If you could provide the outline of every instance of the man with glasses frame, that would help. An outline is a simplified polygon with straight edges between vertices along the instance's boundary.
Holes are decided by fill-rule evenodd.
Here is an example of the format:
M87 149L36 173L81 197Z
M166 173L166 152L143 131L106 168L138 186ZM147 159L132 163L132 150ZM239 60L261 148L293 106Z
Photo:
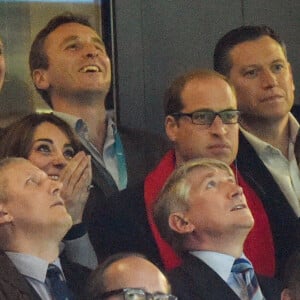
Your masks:
M179 265L181 261L170 246L161 237L153 220L153 205L166 180L177 166L191 159L204 157L218 159L232 166L234 172L239 183L243 188L256 223L245 243L245 252L254 265L258 273L271 276L274 274L274 252L272 236L267 216L259 198L249 185L239 173L234 162L238 149L238 135L239 131L238 124L240 112L238 111L234 88L223 75L209 70L196 70L182 75L175 79L166 91L164 107L165 111L165 126L166 134L173 144L174 149L167 152L156 168L148 175L144 183L133 189L128 189L110 198L104 210L93 220L94 230L98 232L99 242L103 256L120 251L133 251L145 254L150 260L167 269L171 269ZM147 240L147 243L141 243L141 240Z
M113 299L134 300L177 300L177 297L170 294L170 286L164 274L154 265L143 256L137 253L119 253L109 257L92 272L88 279L86 288L85 299L96 300L108 300Z

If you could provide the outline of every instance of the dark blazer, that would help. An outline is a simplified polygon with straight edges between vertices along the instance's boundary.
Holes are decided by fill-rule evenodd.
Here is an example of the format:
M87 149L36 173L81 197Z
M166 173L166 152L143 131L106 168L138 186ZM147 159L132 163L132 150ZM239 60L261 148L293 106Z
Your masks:
M144 200L144 185L142 181L141 183L137 185L124 190L101 202L95 201L89 203L89 211L88 230L91 242L94 247L99 263L110 255L120 252L138 252L143 254L154 263L161 268L162 264L158 249L148 222Z
M286 260L292 253L296 249L300 247L300 222L284 195L271 174L260 159L251 145L240 132L240 138L239 149L236 161L237 161L237 166L240 172L256 192L262 201L266 212L269 218L275 246L276 266L276 276L281 278Z
M172 294L176 295L179 300L239 300L239 298L221 277L201 260L190 254L185 254L183 257L183 264L170 272L168 275L172 290ZM280 285L277 280L258 276L258 279L262 292L267 299L275 300L280 298Z
M153 169L170 147L170 143L157 134L120 127L122 128L118 128L124 149L128 175L128 190L122 191L120 194L110 175L102 166L94 162L93 177L95 187L92 191L85 208L83 219L87 226L90 239L96 253L99 262L111 254L123 251L137 251L143 253L156 262L161 263L156 245L149 226L147 220L143 196L143 182L147 174Z
M2 251L0 251L0 300L42 300L31 285L28 282L23 275L19 273L19 272L11 261L6 254ZM79 297L81 292L82 292L87 278L90 272L88 269L76 264L67 261L63 255L61 261L62 266L69 288L73 291L74 295Z
M124 149L127 171L128 182L127 187L133 186L141 181L145 179L146 175L155 167L165 153L170 149L171 145L167 140L160 135L128 128L120 127L118 130L122 143ZM100 189L106 198L119 191L112 177L108 171L92 157L93 177L93 182L96 187Z

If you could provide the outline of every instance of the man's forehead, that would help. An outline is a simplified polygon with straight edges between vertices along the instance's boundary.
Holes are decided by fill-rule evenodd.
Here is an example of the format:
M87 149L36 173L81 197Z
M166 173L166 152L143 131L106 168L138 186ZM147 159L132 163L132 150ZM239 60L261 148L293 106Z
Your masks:
M43 173L39 168L35 166L29 161L25 159L21 159L23 160L17 160L12 162L8 165L7 165L3 171L3 174L14 172L16 176L21 177L25 177L31 174L38 174Z
M104 45L103 41L99 34L92 28L83 24L78 23L74 22L69 22L71 23L65 23L60 25L54 30L49 34L49 36L53 35L58 34L61 39L64 39L72 37L72 38L77 37L81 37L82 35L86 36L87 34L98 40Z
M184 107L190 104L195 104L203 106L202 109L210 109L211 107L216 108L220 105L220 109L227 109L231 108L233 109L237 107L237 102L236 98L235 93L231 85L225 80L219 77L215 76L209 76L211 77L200 78L196 78L186 83L181 93L181 100ZM222 101L211 101L212 98L216 98L221 96ZM212 84L215 89L208 88L207 85Z
M263 53L267 57L270 62L280 59L286 60L286 56L282 47L277 41L268 36L264 35L256 39L242 42L234 46L229 52L229 54L232 60L232 63L239 62L245 62L245 64L255 64L259 58L263 57ZM256 55L257 52L260 55Z
M219 175L227 177L231 177L233 176L230 171L224 168L220 168L216 166L198 166L191 170L188 175L189 180L196 183L202 182L207 178L213 177L214 176Z

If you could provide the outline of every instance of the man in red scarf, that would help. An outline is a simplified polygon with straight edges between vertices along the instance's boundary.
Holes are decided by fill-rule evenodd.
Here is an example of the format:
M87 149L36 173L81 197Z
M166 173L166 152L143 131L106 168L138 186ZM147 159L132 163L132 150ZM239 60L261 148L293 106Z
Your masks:
M109 254L121 251L132 251L141 252L154 262L162 265L167 269L172 269L180 264L180 260L168 243L162 239L153 220L153 205L166 180L177 166L190 159L206 157L218 159L232 166L234 172L238 182L243 188L247 200L255 221L255 225L251 231L245 243L245 254L249 257L258 273L273 276L275 269L275 260L273 240L268 218L261 202L256 193L240 175L234 162L238 151L239 113L234 89L225 77L213 71L197 70L185 74L176 79L166 92L164 105L165 113L165 127L167 135L173 144L175 148L167 153L158 165L147 177L143 185L135 188L126 190L110 199L102 211L95 211L95 218L92 223L99 236L99 245L95 247L100 260Z

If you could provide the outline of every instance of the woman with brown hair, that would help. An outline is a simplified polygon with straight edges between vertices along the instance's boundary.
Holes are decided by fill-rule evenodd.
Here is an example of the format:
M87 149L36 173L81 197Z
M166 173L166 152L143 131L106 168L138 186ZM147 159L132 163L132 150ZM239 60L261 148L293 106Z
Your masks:
M74 246L73 240L83 236L86 230L82 220L84 208L90 193L92 174L90 156L81 151L81 147L72 130L68 124L53 114L44 114L32 113L9 125L2 134L0 146L0 158L9 157L22 157L27 159L46 173L50 177L54 180L60 180L63 184L61 194L69 213L72 217L73 222L73 226L64 240L70 240L73 245L68 252L68 247L66 247L67 254L72 260L92 268L98 265L91 245L86 241L82 244L78 244Z

